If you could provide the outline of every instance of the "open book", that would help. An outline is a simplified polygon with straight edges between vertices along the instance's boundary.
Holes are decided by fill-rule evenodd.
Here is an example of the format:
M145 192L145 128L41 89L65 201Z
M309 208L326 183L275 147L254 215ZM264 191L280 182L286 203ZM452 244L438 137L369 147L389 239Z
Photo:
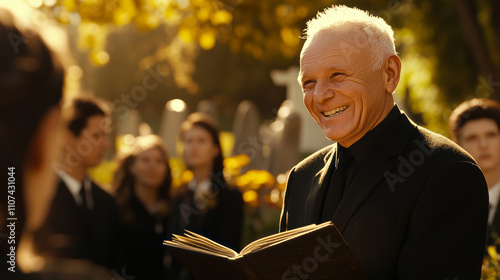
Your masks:
M347 244L332 222L328 222L318 225L314 224L264 237L249 244L238 253L205 237L186 230L185 236L173 235L172 241L163 242L169 249L188 269L198 280L213 279L250 280L273 280L325 279L350 280L367 279L366 275L356 259L351 253Z

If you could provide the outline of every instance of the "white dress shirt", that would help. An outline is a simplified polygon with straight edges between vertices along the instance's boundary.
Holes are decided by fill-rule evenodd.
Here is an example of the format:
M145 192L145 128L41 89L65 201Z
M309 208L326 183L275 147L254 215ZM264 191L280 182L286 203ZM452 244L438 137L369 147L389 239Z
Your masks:
M500 196L500 181L499 181L489 189L489 199L490 207L488 220L488 224L491 225L493 221L496 210L497 209Z
M81 197L80 192L82 187L82 183L77 180L67 173L60 169L56 169L58 174L61 179L65 184L75 200L78 206L83 206L83 201ZM87 204L87 209L93 209L94 203L93 205L93 200L91 190L91 181L86 175L83 183L83 187L85 187L85 192Z

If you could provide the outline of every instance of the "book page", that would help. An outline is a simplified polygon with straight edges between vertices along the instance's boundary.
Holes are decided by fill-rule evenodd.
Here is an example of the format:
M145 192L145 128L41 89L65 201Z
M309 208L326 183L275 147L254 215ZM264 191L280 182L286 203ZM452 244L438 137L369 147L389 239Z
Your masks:
M173 235L172 241L164 241L164 245L169 245L180 248L201 252L207 253L224 257L234 258L239 255L235 251L207 238L192 232L186 230L185 236Z
M243 255L247 253L256 251L270 246L296 237L303 234L322 228L331 224L331 222L326 222L319 225L313 224L291 230L278 233L259 239L249 244L244 248L241 251L239 255Z
M230 258L236 258L245 254L259 250L299 236L319 229L331 225L331 222L326 222L319 225L314 224L275 234L259 239L247 245L239 254L233 250L229 248L198 234L186 230L185 236L175 235L174 233L172 241L164 241L164 244L184 249Z

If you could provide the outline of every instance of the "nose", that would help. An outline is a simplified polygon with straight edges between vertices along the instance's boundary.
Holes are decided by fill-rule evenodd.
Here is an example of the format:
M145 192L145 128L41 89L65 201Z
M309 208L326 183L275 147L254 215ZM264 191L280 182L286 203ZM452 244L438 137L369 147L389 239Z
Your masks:
M479 147L482 148L486 148L487 146L487 141L485 137L480 137L479 140Z
M327 79L318 79L316 83L316 84L314 92L314 98L317 103L321 103L324 102L329 99L334 97L334 92L331 88L330 85L330 81Z

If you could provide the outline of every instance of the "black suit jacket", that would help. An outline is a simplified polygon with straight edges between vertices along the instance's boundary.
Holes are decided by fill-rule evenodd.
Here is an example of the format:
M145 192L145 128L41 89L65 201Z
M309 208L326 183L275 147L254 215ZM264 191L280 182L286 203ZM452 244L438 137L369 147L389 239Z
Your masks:
M43 255L59 258L82 259L87 259L99 265L113 269L121 269L121 264L119 260L119 252L121 245L118 231L119 227L119 222L116 205L112 196L92 182L92 195L94 203L94 209L91 211L85 211L79 207L67 187L62 180L59 180L57 191L51 205L46 221L39 231L35 235L35 245L37 250Z
M166 278L166 270L164 266L164 258L166 251L166 247L162 244L167 237L166 229L167 231L168 209L161 210L153 215L149 212L135 194L132 194L126 205L120 205L121 225L121 232L125 246L123 246L123 259L127 275L135 276L134 280L157 280Z
M377 139L376 148L370 151L369 159L360 169L343 198L332 219L367 273L370 279L479 279L485 242L488 211L488 195L486 183L481 171L475 162L464 150L444 137L416 125L401 113L387 130ZM335 144L315 153L294 167L289 176L280 225L281 232L316 222L321 212L321 203L335 168L336 148Z
M181 186L179 193L175 198L173 204L172 212L169 223L170 230L169 235L172 233L182 235L185 229L198 233L232 249L237 251L241 249L241 243L244 213L244 203L241 192L235 188L230 188L226 186L218 189L217 201L216 205L212 207L208 206L205 210L199 209L194 200L194 192L187 189L187 186Z

